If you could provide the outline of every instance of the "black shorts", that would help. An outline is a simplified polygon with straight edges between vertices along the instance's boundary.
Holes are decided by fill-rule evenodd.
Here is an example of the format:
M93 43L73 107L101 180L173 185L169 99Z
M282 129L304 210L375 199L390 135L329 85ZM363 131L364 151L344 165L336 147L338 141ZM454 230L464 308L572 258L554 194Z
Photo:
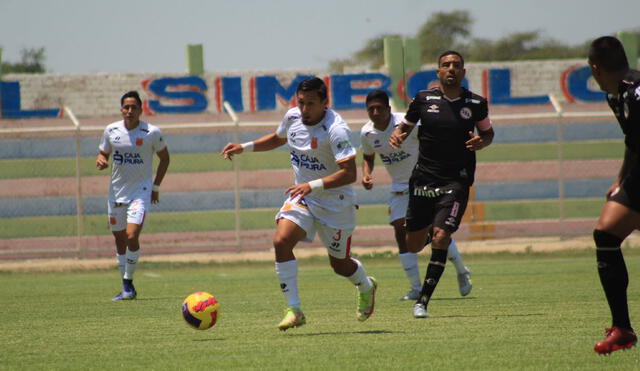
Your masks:
M451 233L455 232L459 227L461 221L467 206L469 195L469 187L458 183L453 183L438 187L417 185L410 181L409 196L409 203L406 218L406 227L407 231L412 232L420 230L430 225L444 229Z
M631 174L624 178L617 190L613 192L607 201L614 201L623 205L639 213L640 213L640 174Z

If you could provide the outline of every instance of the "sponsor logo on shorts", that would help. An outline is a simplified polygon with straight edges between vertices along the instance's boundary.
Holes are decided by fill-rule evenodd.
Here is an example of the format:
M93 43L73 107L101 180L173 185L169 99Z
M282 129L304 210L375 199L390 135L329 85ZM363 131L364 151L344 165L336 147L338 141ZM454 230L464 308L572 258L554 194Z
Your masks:
M338 242L332 242L329 246L330 249L334 251L338 252L341 244Z
M451 216L450 216L445 220L445 224L456 228L457 224L455 217Z
M450 216L456 217L458 214L460 203L456 201L455 203L454 201L451 211Z
M115 217L110 217L109 220L110 225L116 225L117 221Z
M426 186L422 186L424 187L418 187L414 188L413 196L433 198L441 196L445 194L449 194L453 193L453 190L446 190L439 188L430 188Z

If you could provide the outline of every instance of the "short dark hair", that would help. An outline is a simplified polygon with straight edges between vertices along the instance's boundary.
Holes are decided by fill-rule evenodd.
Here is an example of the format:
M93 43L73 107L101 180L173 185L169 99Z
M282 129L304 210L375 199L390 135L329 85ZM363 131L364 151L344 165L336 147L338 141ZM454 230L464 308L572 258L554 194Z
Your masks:
M596 39L590 45L588 57L590 61L606 71L611 72L617 72L629 69L629 66L627 58L623 45L617 38L610 36L604 36Z
M437 61L438 67L440 66L440 60L445 56L451 55L455 55L459 57L461 61L462 65L461 67L464 67L464 59L462 55L458 52L453 50L448 50L440 54Z
M126 98L132 98L136 99L137 103L141 106L142 106L142 101L140 97L138 92L134 90L133 90L125 93L121 98L121 107L122 107Z
M327 88L323 80L317 77L312 77L304 80L299 83L296 92L296 94L301 91L306 92L312 91L316 91L321 100L325 100L327 97Z
M377 89L372 91L367 95L365 102L367 106L371 101L379 101L386 105L384 106L389 106L389 97L387 93L385 91Z

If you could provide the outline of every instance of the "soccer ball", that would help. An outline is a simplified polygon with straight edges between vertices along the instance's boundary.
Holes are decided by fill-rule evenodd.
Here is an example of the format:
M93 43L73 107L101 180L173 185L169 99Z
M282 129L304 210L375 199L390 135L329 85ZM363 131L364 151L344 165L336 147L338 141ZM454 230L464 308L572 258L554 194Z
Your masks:
M184 301L181 309L184 320L193 328L199 330L205 330L210 328L215 325L217 321L220 304L214 296L207 292L199 291L200 292L195 292L188 296Z

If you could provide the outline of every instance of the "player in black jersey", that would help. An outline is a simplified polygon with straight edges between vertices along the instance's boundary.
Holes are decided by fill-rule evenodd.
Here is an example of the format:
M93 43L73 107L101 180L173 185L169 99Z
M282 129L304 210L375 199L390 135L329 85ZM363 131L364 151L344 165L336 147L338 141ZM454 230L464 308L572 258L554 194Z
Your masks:
M612 327L606 329L606 337L595 345L594 350L600 354L607 354L617 350L630 348L636 344L637 338L630 324L627 300L628 273L620 246L623 240L636 229L640 228L640 71L630 69L623 46L619 40L613 37L605 36L594 40L590 46L588 60L592 75L602 90L607 93L607 102L614 113L625 136L625 156L617 179L607 191L607 199L593 234L595 242L599 276L612 314Z
M418 122L419 156L411 177L409 187L410 196L406 219L407 250L417 253L423 249L428 232L432 229L432 252L420 296L413 308L413 315L417 318L427 318L427 305L444 270L451 236L458 228L467 205L470 187L473 183L476 164L475 152L491 144L494 134L488 114L487 100L461 86L465 73L463 57L456 51L445 51L438 59L438 70L439 86L419 92L412 101L404 120L392 134L389 142L392 147L399 147Z

